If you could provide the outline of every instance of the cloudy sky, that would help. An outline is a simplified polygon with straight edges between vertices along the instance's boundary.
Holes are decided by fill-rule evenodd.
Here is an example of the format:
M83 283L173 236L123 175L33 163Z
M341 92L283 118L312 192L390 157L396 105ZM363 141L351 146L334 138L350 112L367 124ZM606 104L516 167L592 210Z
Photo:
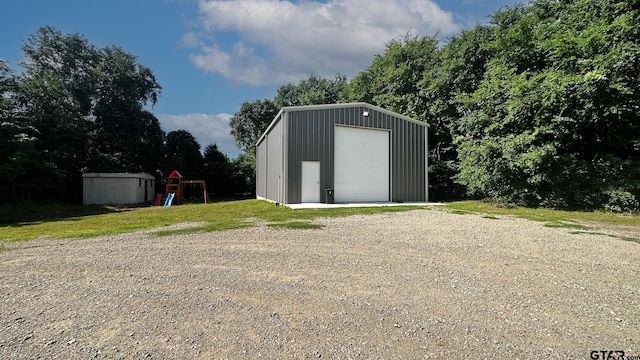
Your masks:
M194 135L203 148L214 143L231 158L240 154L229 132L228 122L243 102L274 97L277 87L314 75L332 78L337 74L343 74L350 78L367 67L375 55L384 51L385 44L406 34L436 36L444 41L461 30L485 22L492 13L504 7L523 2L516 0L323 0L118 0L100 1L78 0L17 0L3 3L0 17L0 58L6 60L16 72L20 72L21 47L25 40L41 26L50 25L65 33L80 33L98 47L116 45L138 57L139 62L152 69L164 89L158 103L151 111L158 117L166 132L185 128Z

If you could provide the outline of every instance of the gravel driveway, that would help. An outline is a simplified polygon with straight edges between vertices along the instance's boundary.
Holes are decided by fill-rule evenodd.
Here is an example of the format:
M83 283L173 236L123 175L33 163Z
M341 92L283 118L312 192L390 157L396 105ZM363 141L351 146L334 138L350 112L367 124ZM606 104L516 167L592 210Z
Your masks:
M573 229L545 227L542 223L505 217L494 220L477 215L458 215L436 210L416 210L408 212L316 220L325 227L318 230L275 229L263 225L241 230L163 237L140 233L76 240L39 240L15 244L17 248L0 254L0 358L88 358L157 359L284 358L370 359L471 358L526 359L591 358L591 351L622 350L629 356L640 356L640 244L604 235L577 233ZM640 229L607 228L596 231L640 238Z

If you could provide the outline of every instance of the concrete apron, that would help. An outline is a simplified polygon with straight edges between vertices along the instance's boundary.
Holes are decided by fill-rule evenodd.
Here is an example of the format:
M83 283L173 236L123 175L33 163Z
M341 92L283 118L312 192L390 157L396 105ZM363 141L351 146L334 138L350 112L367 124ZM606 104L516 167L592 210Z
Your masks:
M395 206L413 206L417 207L438 206L444 205L443 203L425 202L407 202L403 203L387 202L361 202L356 203L336 203L332 204L320 203L311 203L289 204L279 204L295 210L300 209L314 209L337 208L360 207L372 207Z

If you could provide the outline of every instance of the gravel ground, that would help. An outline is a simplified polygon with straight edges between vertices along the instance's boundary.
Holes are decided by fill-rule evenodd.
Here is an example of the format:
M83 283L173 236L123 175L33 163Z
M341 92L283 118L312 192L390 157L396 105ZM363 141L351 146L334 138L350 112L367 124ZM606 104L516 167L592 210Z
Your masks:
M240 230L154 238L145 232L78 240L39 240L14 244L15 249L0 253L0 358L94 358L151 359L290 358L367 359L386 358L488 358L531 359L591 358L591 351L620 350L631 356L640 356L640 244L601 234L576 234L573 229L544 227L541 223L505 217L494 220L477 215L458 215L436 210L417 210L408 212L316 220L325 227L318 230L275 229L263 225ZM608 227L597 232L640 238L640 229Z

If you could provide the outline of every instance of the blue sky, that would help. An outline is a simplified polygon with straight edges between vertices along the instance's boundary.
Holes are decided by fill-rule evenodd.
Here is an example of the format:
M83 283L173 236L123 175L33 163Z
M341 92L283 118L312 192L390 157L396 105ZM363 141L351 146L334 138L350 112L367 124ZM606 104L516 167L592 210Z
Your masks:
M332 78L339 72L350 78L371 64L374 54L382 53L387 42L408 33L430 36L435 35L444 40L460 31L486 21L491 14L504 6L524 2L516 0L327 0L321 1L301 0L42 0L11 0L3 2L0 19L0 55L17 73L23 57L21 47L25 40L41 26L52 26L66 34L79 32L97 47L116 45L138 57L138 61L152 70L163 88L159 101L151 110L159 119L165 132L184 128L192 133L203 148L213 143L232 158L240 154L229 133L228 121L243 102L274 97L278 87L314 75Z

